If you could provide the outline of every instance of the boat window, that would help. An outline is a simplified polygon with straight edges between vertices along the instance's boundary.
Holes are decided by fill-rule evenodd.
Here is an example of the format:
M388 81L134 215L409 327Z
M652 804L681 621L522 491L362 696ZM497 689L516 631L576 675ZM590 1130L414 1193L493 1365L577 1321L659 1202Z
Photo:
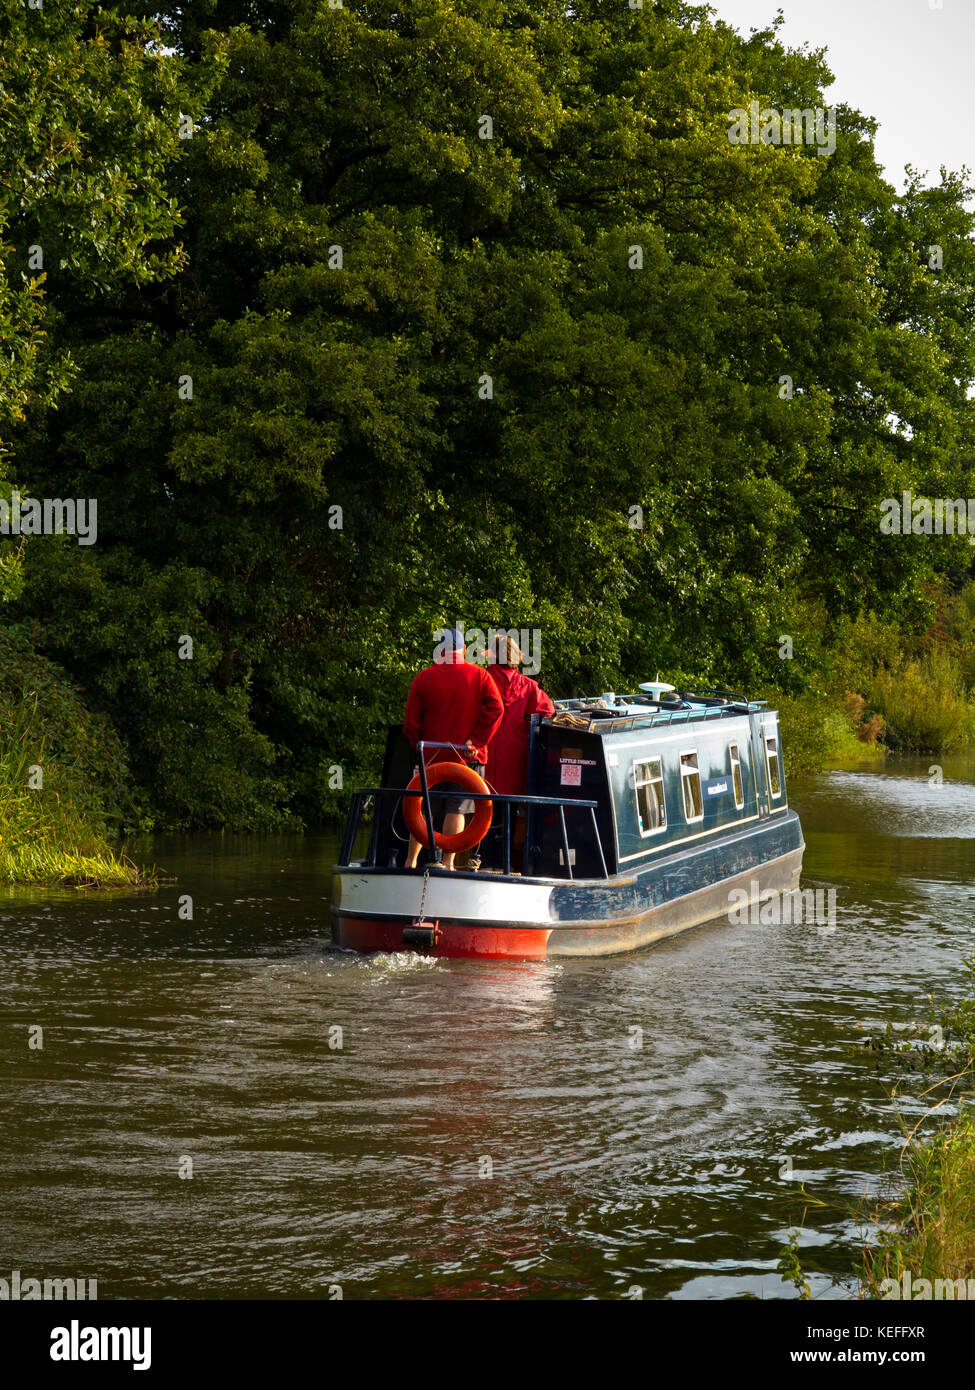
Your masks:
M698 766L698 754L694 752L680 754L682 786L685 817L688 822L703 820L703 804L700 774Z
M662 761L659 757L633 763L633 782L635 787L641 836L646 836L662 830L666 828L666 811L662 767Z
M768 778L771 797L779 797L782 791L779 756L776 735L765 735L766 757L768 769Z
M736 809L741 809L744 805L743 782L741 768L741 762L738 743L730 743L729 748L735 803Z

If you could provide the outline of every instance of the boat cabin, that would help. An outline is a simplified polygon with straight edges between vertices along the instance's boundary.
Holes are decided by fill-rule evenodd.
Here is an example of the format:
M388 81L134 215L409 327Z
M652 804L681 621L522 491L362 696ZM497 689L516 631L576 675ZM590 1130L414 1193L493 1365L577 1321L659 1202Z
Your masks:
M494 828L484 846L484 870L509 875L515 862L523 879L602 879L639 872L664 855L787 811L787 796L777 713L762 702L722 690L676 692L660 682L650 682L634 695L618 696L611 691L597 697L557 701L555 717L531 719L525 796L495 799ZM401 794L412 776L417 758L398 726L389 729L381 788L361 789L354 800L339 863L348 865L367 795L377 799L370 841L362 866L402 868L408 836L402 814ZM511 855L519 802L526 812L523 853Z

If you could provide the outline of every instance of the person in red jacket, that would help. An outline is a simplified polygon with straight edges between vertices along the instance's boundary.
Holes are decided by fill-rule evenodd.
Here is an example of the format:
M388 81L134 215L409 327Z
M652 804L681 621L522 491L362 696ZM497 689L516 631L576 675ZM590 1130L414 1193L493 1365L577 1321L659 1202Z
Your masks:
M452 628L436 649L434 664L421 671L414 679L409 690L403 725L405 735L413 748L422 740L452 743L458 751L433 749L425 751L425 762L456 761L461 752L482 776L490 742L502 719L504 704L487 669L466 663L463 632ZM474 811L473 800L447 801L442 833L457 834L464 828L465 815ZM408 868L416 867L421 845L411 835L406 862ZM454 869L454 853L445 852L444 868ZM448 784L442 790L463 791Z
M486 779L492 789L503 795L518 795L525 791L527 779L528 735L528 718L535 713L550 716L555 714L555 706L550 698L535 681L524 675L517 668L522 662L522 654L516 642L506 635L493 639L488 655L490 676L497 688L504 707L503 717L489 747L486 768Z

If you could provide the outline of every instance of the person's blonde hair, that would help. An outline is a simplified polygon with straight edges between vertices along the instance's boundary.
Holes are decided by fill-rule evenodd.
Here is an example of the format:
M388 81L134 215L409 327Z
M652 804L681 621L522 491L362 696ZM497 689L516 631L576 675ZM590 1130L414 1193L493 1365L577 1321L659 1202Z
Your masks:
M511 667L519 667L523 661L522 651L517 641L509 635L502 633L493 637L489 654L489 661L493 664L498 664Z

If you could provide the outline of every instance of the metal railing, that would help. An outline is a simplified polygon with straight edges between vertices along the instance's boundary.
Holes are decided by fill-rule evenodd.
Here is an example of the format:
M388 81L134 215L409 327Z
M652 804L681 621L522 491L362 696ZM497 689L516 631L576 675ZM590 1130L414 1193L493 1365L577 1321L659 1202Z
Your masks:
M370 798L377 800L365 865L375 868L380 826L379 806L387 798L422 797L429 852L435 863L442 862L442 850L436 844L432 807L432 798L459 798L459 792L430 791L423 752L430 748L456 750L454 745L421 741L418 745L420 788L410 791L405 788L368 787L355 789L339 854L339 867L349 867L362 816ZM503 807L503 873L508 876L511 872L512 806L558 807L560 834L565 867L569 879L574 879L565 813L566 809L588 810L590 830L604 878L609 877L596 817L597 801L572 798L545 797L525 794L465 793L463 800L488 801Z
M729 703L701 705L687 704L671 709L648 707L646 714L629 711L614 712L613 707L595 709L592 702L584 700L555 701L556 711L574 714L588 719L587 733L601 729L619 732L639 728L665 727L674 723L705 722L709 719L718 719L743 715L765 708L767 701L749 701L744 697L732 696L730 692L701 692L681 692L691 701L695 695L709 697L723 695ZM616 698L629 704L639 703L647 697L641 692L631 696L625 695Z

